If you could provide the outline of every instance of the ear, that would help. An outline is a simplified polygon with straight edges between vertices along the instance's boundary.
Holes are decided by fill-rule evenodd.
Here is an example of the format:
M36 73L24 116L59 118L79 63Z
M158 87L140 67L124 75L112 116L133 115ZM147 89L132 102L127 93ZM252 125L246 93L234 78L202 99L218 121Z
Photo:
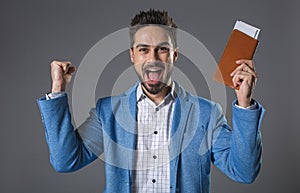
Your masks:
M128 49L130 50L130 59L133 64L134 62L134 53L133 48Z
M175 62L177 60L179 52L178 53L178 49L177 47L174 51L173 56L173 62Z

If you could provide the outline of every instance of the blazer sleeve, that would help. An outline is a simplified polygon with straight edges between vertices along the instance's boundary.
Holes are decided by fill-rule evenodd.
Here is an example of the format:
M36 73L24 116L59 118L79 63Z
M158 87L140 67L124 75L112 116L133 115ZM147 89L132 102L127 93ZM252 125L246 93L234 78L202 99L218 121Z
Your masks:
M92 162L97 158L96 154L85 144L79 133L80 130L84 134L90 129L91 127L94 131L96 126L98 131L100 131L97 136L101 136L101 125L97 117L95 109L92 109L88 118L79 128L75 130L71 122L71 116L70 114L67 96L66 93L60 97L54 99L48 100L44 97L37 100L38 105L40 110L45 130L47 144L48 144L50 155L50 161L52 165L57 172L70 172L75 171ZM101 137L97 140L101 141Z
M212 137L212 160L213 164L234 181L244 183L252 183L256 178L260 170L262 159L262 144L261 139L260 126L264 112L263 107L258 103L258 108L253 110L239 108L235 106L235 100L232 105L232 128L229 127L225 118L222 114L219 106L213 109L212 112L216 118L214 122L214 127Z

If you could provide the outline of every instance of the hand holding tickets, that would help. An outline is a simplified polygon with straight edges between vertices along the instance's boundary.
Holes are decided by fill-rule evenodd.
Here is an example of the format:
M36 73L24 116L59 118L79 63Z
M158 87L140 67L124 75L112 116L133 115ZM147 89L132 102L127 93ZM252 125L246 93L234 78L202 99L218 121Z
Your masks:
M225 48L222 56L219 62L219 64L213 77L213 79L217 81L233 88L239 89L239 85L235 84L233 80L232 73L240 64L236 61L241 59L245 60L252 60L255 51L258 44L258 40L257 39L260 31L261 30L257 28L245 23L241 21L237 21L231 34L228 42Z

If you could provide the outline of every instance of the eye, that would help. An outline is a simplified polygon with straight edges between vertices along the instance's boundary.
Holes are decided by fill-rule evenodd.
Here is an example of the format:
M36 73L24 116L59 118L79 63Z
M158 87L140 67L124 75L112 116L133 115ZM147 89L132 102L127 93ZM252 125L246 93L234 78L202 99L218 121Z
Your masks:
M164 53L169 52L170 49L168 47L162 46L158 48L158 52L160 53Z
M148 52L148 48L142 47L137 50L141 53L147 53Z

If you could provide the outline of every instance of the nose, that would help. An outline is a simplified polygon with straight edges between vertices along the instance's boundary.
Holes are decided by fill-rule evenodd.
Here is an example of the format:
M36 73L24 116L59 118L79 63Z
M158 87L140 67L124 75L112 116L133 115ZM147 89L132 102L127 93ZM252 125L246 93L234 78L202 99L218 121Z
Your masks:
M153 62L159 60L158 54L156 50L157 49L152 48L152 50L151 48L148 54L148 60L149 62Z

